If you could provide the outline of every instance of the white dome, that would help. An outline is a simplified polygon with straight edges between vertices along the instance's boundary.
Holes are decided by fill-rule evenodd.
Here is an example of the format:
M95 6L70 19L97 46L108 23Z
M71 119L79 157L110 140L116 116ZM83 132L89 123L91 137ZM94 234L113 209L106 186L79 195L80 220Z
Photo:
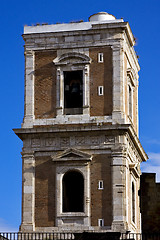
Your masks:
M89 21L92 21L90 22L95 21L100 21L101 22L111 20L115 20L116 19L113 15L109 14L106 12L100 12L95 14L94 14L89 17Z

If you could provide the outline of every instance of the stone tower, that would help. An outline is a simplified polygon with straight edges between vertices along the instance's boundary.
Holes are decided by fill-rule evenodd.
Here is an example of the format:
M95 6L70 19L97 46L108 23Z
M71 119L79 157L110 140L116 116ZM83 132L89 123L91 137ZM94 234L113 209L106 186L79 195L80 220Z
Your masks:
M22 219L20 231L75 231L126 231L141 232L139 200L140 163L147 160L147 156L142 147L138 138L138 77L139 65L134 49L135 41L128 22L124 21L104 12L100 12L91 16L88 22L79 22L64 24L25 26L23 36L25 43L25 109L24 118L21 129L14 129L15 132L23 142L22 158L23 162L22 197Z

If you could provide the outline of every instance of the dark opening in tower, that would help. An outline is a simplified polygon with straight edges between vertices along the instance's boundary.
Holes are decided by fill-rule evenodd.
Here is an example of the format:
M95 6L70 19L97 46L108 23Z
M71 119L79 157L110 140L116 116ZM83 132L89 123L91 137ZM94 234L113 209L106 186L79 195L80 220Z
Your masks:
M82 174L76 171L69 171L64 175L62 184L63 186L63 212L84 212L84 180Z
M64 71L64 113L67 114L75 115L78 114L82 114L83 112L83 71L81 70L77 71Z
M135 188L133 182L132 183L132 220L135 224Z

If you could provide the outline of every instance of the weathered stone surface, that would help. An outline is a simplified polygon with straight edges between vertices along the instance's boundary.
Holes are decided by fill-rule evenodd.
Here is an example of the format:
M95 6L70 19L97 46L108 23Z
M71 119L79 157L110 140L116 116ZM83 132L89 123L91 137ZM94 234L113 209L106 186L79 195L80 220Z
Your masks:
M140 214L138 193L140 176L140 162L146 161L147 157L138 139L138 75L139 67L137 58L133 48L134 40L129 25L121 20L114 19L106 22L95 22L25 27L23 38L25 42L25 111L23 124L21 129L15 129L15 133L23 140L23 149L22 153L23 163L22 204L22 216L21 231L46 231L50 232L71 231L127 231L140 232ZM63 206L64 199L68 201L65 197L65 188L64 177L69 172L80 173L83 180L83 212L64 211ZM79 79L81 88L82 102L80 109L65 109L65 89L70 87L71 82L65 84L65 73L74 71L80 71L83 79ZM133 199L133 185L135 194Z

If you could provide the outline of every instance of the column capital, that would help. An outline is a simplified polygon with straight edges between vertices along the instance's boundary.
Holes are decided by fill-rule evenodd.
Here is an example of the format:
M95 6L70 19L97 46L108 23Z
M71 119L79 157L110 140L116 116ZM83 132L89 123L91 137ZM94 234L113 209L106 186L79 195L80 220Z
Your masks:
M112 157L126 157L127 155L127 148L124 144L124 146L120 146L116 147L115 146L111 148L113 149L110 150L112 150L112 154L111 152Z
M32 50L25 50L24 55L27 56L33 56L34 55L34 51Z
M22 158L34 158L34 151L27 152L23 151L22 153L21 151Z

